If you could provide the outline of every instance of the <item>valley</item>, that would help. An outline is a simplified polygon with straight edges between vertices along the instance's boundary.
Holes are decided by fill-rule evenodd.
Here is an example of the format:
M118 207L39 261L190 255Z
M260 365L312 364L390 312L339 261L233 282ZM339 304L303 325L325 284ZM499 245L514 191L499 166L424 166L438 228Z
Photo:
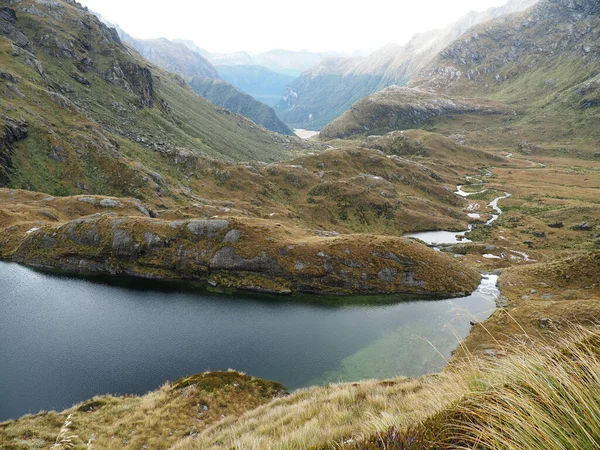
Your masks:
M371 57L326 59L322 53L274 51L261 54L215 54L184 40L128 40L79 3L69 0L8 0L0 3L0 330L0 360L7 366L0 377L0 448L284 449L308 449L595 448L596 406L600 304L600 160L598 113L600 7L592 0L510 1L506 6L470 15L440 31L419 35L404 46L391 46ZM266 81L253 95L273 95L269 85L305 83L304 94L323 101L325 90L333 102L319 106L325 113L307 121L301 95L294 110L300 119L277 119L273 110L228 83L249 89ZM315 63L319 65L292 82L274 69ZM262 114L259 120L236 108L244 103ZM505 429L521 430L514 446ZM205 100L213 95L226 100L221 107ZM556 408L538 408L544 394ZM538 439L546 423L548 441ZM572 402L583 391L586 402ZM349 70L340 78L337 65Z

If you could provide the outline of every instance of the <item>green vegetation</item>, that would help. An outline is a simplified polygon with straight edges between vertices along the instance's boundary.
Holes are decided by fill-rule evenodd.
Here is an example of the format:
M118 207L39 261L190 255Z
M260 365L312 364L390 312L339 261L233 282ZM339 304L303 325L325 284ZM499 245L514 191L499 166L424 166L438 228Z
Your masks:
M23 37L15 45L5 36L0 36L0 52L3 62L3 74L0 78L0 90L8 92L0 101L7 118L0 117L0 131L4 136L7 120L23 118L27 137L11 142L6 164L10 173L8 186L43 191L58 195L92 193L149 198L156 197L156 186L149 182L153 171L163 176L170 171L179 171L173 161L184 149L189 157L207 155L221 159L274 161L292 155L306 144L292 138L279 137L246 119L215 106L194 94L181 78L157 68L126 48L115 35L92 14L67 2L59 2L53 11L30 0L17 5L14 16L9 11L1 19L7 28ZM40 12L35 15L28 12L31 7ZM151 159L154 167L143 166ZM129 159L135 154L141 159ZM52 38L40 39L44 34Z
M195 77L190 80L190 85L195 92L215 104L223 107L232 112L248 117L256 123L261 125L270 130L288 135L293 135L291 129L280 120L276 115L273 109L257 100L250 95L245 93L223 80Z

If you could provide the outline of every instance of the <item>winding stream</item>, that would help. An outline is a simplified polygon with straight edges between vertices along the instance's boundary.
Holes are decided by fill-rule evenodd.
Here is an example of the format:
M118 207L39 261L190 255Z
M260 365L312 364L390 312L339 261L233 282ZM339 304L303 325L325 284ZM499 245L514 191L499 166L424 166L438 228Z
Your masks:
M412 237L417 238L429 245L434 246L446 244L467 243L471 241L465 237L466 233L473 229L473 224L469 224L468 229L461 232L445 231L429 231L405 234L404 237ZM498 201L511 197L510 193L506 192L501 196L497 197L488 204L496 214L492 214L492 217L484 225L489 226L499 219L502 212L498 205ZM454 193L459 196L466 198L472 195L484 193L490 189L484 189L474 192L467 192L462 189L464 185L458 185ZM480 214L476 213L468 213L468 218L480 218ZM485 168L483 177L488 177L492 175L492 172ZM470 181L477 177L472 176L467 176L465 180Z

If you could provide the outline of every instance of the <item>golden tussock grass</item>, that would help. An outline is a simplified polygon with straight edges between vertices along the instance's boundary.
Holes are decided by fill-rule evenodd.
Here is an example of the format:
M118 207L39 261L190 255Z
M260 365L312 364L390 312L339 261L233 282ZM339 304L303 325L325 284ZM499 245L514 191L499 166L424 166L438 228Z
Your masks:
M253 450L272 449L305 449L313 447L335 447L351 440L358 440L373 433L386 430L392 426L403 427L416 422L444 408L459 398L467 387L466 380L450 373L416 379L397 379L385 381L370 380L352 384L348 383L300 390L285 398L278 399L236 418L226 419L216 424L197 436L183 441L173 448L179 450L221 448L229 448Z
M33 415L27 415L17 420L0 423L0 448L17 450L42 448L67 449L139 449L145 446L149 449L161 449L168 448L185 437L200 432L207 426L225 417L238 416L248 409L254 408L276 396L284 394L286 390L278 383L258 379L233 371L200 374L167 384L143 396L98 396L60 412L43 412Z

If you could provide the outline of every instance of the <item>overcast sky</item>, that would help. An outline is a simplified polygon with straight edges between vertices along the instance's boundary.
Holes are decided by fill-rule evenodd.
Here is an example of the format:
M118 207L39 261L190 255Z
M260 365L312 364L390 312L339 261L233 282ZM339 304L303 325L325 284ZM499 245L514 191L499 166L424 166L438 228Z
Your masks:
M119 25L128 33L139 38L180 38L192 40L199 46L213 52L251 51L258 52L278 48L294 50L325 51L329 50L346 51L376 49L388 43L404 43L415 33L441 27L454 21L471 10L483 10L489 7L503 5L507 0L299 0L293 2L285 0L160 0L80 0L84 5L101 14L108 20Z

